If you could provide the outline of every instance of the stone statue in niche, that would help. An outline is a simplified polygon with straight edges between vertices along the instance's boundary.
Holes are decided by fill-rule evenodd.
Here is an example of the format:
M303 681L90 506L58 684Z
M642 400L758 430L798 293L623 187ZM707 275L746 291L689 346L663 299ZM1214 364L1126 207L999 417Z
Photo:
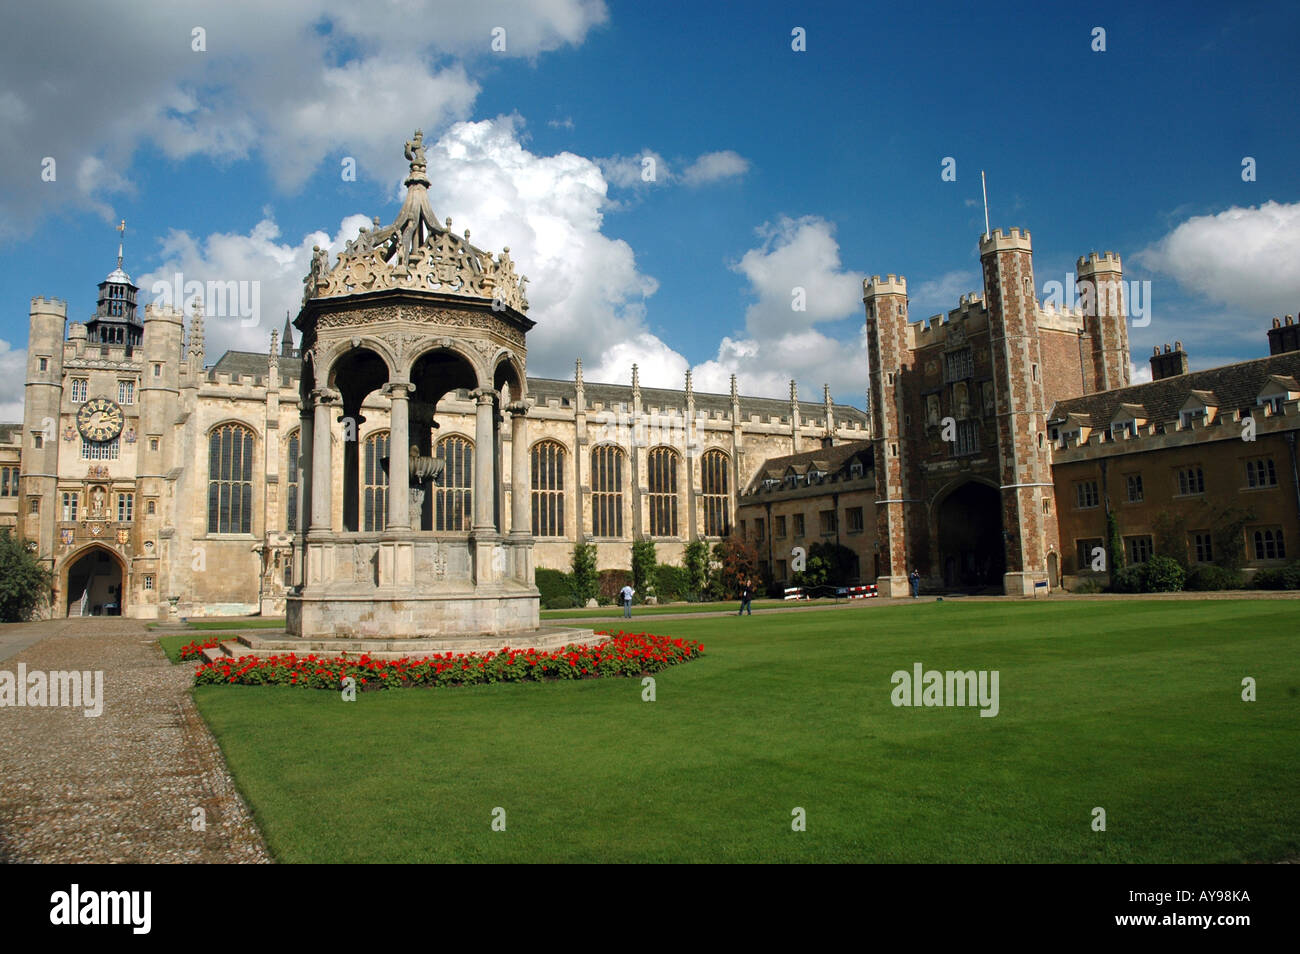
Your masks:
M970 402L968 384L964 381L958 381L953 388L953 392L954 416L958 419L964 419L970 416Z
M938 426L940 422L940 403L938 394L932 394L927 396L926 401L926 412L927 424L931 426Z

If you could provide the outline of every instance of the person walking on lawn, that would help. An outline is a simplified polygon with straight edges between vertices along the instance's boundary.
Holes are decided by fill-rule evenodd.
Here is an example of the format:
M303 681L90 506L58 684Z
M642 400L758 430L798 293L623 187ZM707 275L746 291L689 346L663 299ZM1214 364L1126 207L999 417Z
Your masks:
M629 584L624 586L620 592L620 597L624 607L624 617L630 619L632 614L631 609L635 591Z
M753 593L753 585L752 580L747 579L742 583L740 592L741 598L741 605L737 615L743 615L747 612L752 616L752 608L751 604Z

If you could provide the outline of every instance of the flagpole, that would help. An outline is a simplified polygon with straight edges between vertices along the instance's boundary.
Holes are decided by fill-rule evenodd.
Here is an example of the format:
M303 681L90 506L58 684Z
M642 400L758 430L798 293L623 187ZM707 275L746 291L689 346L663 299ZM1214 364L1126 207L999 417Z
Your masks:
M985 233L985 239L990 235L989 227L989 218L988 211L987 192L985 178L985 173L981 169L981 183L983 196L985 219L986 228Z

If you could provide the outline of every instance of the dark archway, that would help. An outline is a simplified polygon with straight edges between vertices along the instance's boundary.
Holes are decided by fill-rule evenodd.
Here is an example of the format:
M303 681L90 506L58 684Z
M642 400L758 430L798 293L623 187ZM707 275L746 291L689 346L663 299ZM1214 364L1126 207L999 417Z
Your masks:
M409 420L409 437L411 445L417 447L421 456L441 456L435 453L437 441L433 433L438 426L434 420L439 402L450 392L462 390L469 394L480 386L474 366L463 354L448 348L436 348L419 356L412 366L410 374L414 390L410 401ZM435 530L435 493L432 488L427 488L418 516L413 510L411 515L413 526L423 530ZM466 463L469 485L473 485L472 456ZM447 474L442 480L444 487L452 475ZM474 453L482 452L473 441ZM390 452L397 455L400 451L395 448Z
M960 486L944 499L938 510L938 535L939 567L945 586L950 588L976 590L988 587L1002 587L1005 570L1005 549L1003 536L1001 495L998 490L985 484L972 481Z
M123 564L117 556L105 547L93 546L83 551L68 565L64 573L65 612L67 616L121 615L124 608L123 598L124 588Z
M382 357L374 351L364 346L353 348L336 359L331 369L332 384L340 393L342 400L342 419L344 426L344 460L342 514L344 532L355 532L359 530L360 468L359 439L361 427L366 420L361 411L366 398L389 381L389 369Z

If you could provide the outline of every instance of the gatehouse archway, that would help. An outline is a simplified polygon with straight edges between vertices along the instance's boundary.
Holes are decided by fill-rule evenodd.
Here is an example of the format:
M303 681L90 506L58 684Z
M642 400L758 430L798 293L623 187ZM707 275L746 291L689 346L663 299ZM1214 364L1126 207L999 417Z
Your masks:
M61 591L64 595L63 604L66 617L84 616L122 615L124 609L125 567L119 556L108 548L100 545L91 546L69 557L61 574Z
M996 488L978 481L970 481L959 486L944 498L937 508L939 567L945 586L951 589L977 590L993 586L1002 587L1005 568L1005 549L1003 535L1001 494Z

